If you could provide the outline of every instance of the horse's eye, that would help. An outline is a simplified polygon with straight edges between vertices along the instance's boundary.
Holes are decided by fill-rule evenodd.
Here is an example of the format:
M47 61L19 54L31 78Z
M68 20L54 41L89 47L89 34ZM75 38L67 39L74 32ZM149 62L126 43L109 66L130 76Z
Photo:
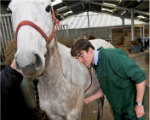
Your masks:
M49 4L46 8L46 11L49 12L50 12L51 8L51 6Z

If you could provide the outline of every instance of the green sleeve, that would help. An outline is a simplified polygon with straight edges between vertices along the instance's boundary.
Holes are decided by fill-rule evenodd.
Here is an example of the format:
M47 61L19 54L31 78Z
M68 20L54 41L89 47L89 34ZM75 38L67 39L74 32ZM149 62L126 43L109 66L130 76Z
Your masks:
M30 82L30 80L24 77L20 85L20 89L26 104L28 108L32 108L36 106L36 103L34 90L34 86L33 82Z
M123 51L119 53L117 52L113 52L112 54L110 53L109 59L111 68L121 77L126 78L124 79L129 79L135 81L135 85L136 84L140 83L146 79L146 74L145 76L146 71L144 71L130 59L124 51Z

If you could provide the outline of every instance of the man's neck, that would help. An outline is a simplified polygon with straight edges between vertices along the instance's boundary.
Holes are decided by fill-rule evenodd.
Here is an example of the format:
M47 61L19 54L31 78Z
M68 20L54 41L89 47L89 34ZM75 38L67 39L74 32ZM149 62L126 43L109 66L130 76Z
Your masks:
M95 62L95 50L93 50L93 57L92 64L96 63Z

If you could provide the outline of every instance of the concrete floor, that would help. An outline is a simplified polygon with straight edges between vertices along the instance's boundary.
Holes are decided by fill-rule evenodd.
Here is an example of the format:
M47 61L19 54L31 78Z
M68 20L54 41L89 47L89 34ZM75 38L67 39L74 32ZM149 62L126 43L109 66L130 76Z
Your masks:
M124 49L132 60L144 70L146 70L146 77L147 75L146 84L147 84L146 87L146 120L149 120L149 86L148 88L149 82L149 59L145 59L145 52L135 53L128 53L130 52L126 50L128 49ZM97 102L95 101L92 102L88 104L90 105L85 105L83 109L82 116L82 120L97 120ZM113 120L113 116L112 111L108 102L106 98L104 102L103 114L101 120Z

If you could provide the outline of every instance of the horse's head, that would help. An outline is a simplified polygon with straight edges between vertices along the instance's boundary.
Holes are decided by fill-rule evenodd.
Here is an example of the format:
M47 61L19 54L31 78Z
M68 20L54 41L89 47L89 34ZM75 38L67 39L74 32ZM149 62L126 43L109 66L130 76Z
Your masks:
M42 74L45 67L45 57L44 57L47 51L46 44L46 38L37 30L33 27L28 24L26 25L20 25L20 26L17 33L16 32L17 44L17 51L15 55L15 63L17 71L18 71L26 77L36 77L41 75ZM50 36L53 26L51 16L51 1L49 0L29 0L31 1L25 0L20 1L16 0L12 0L10 4L9 3L9 7L12 12L12 17L14 30L16 31L16 28L17 30L19 24L23 22L21 21L28 21L35 24L38 27L43 30L43 31L46 36Z

